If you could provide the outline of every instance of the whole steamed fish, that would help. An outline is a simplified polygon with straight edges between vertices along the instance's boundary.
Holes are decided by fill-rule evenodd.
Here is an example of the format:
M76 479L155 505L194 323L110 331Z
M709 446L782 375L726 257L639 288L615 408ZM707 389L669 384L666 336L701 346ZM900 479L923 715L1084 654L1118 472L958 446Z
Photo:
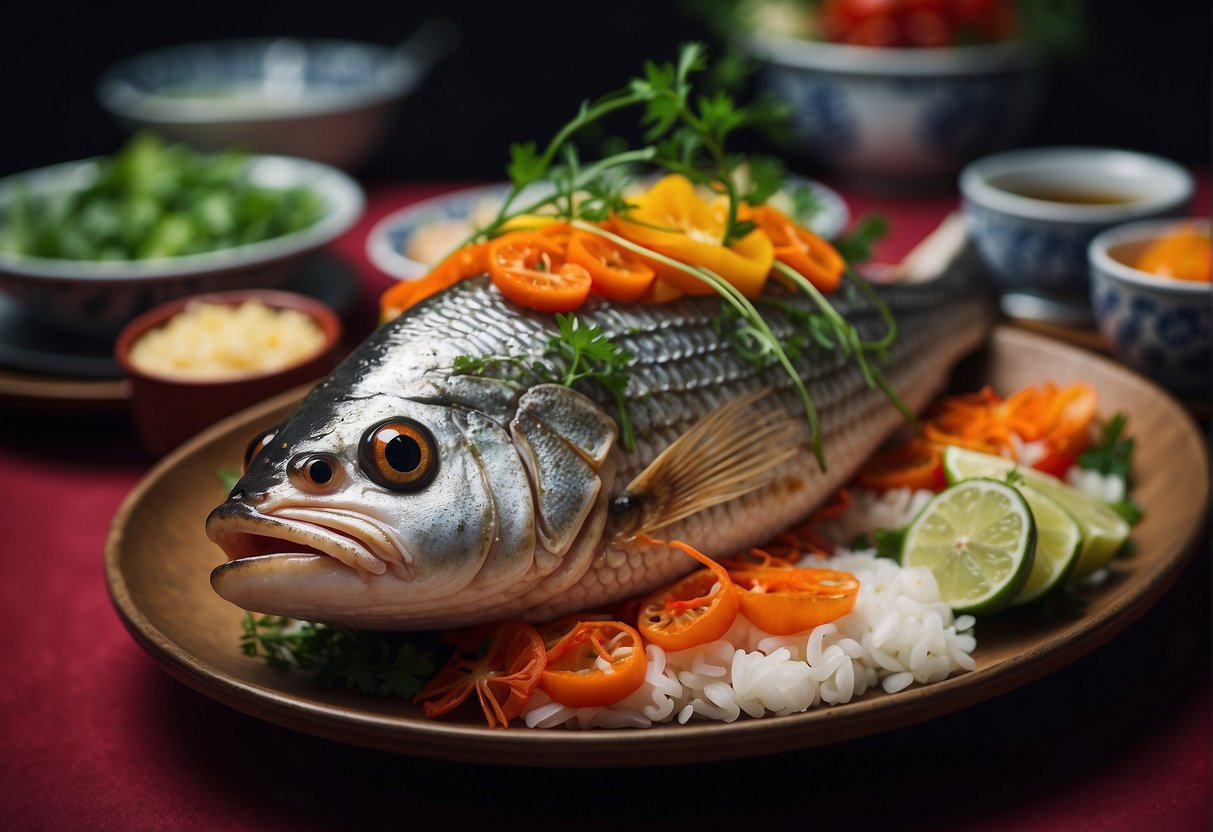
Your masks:
M210 578L220 596L248 610L362 628L437 629L512 618L540 621L632 597L673 581L699 565L685 555L650 539L681 540L713 556L745 551L803 518L853 476L863 461L905 420L883 392L868 387L854 363L837 349L805 346L795 363L818 408L827 469L815 460L804 409L790 379L778 366L762 369L719 333L721 301L713 296L650 306L592 302L577 312L579 325L595 326L632 356L623 400L636 436L632 448L620 438L617 400L594 384L577 389L531 379L455 372L457 358L522 355L542 361L545 343L558 331L553 316L521 310L507 302L484 278L464 281L381 327L293 409L286 421L253 440L244 476L206 522L207 533L230 557ZM899 334L880 367L907 407L920 410L943 385L954 363L981 343L991 323L986 305L957 271L929 283L878 287L898 321ZM867 340L877 339L886 329L877 309L858 292L841 292L835 306ZM766 315L775 334L785 340L794 330L788 317L775 310ZM786 295L786 303L811 311L803 295Z

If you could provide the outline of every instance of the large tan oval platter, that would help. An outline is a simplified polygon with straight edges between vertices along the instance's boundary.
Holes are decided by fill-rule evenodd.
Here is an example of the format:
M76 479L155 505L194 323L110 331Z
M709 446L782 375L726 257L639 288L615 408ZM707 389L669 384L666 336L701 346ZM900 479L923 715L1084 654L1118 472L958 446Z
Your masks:
M1102 413L1124 412L1137 443L1135 497L1144 510L1144 521L1134 529L1135 555L1113 563L1111 580L1091 593L1085 614L1079 620L1012 614L977 623L976 669L939 683L890 695L877 691L847 704L781 717L661 725L646 729L576 731L564 729L487 729L472 708L455 721L427 719L409 702L316 688L304 673L282 674L238 652L242 611L219 598L209 586L209 572L225 558L203 533L204 518L225 496L215 472L222 466L238 464L250 436L280 419L299 393L278 397L216 425L159 463L126 499L113 522L106 549L106 574L115 607L136 640L174 677L207 696L255 717L325 738L417 756L501 765L622 766L695 762L762 755L838 742L917 723L1002 694L1077 660L1128 626L1153 604L1177 578L1205 522L1208 505L1208 453L1195 423L1178 403L1150 383L1106 359L1031 333L1000 327L983 354L978 376L964 383L987 383L1004 392L1050 380L1060 383L1087 380L1098 387Z

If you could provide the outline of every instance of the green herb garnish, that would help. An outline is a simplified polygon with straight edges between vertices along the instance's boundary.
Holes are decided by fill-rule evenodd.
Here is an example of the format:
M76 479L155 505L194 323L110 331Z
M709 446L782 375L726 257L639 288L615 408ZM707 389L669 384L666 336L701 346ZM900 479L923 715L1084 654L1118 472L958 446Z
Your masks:
M241 471L233 466L222 466L216 471L216 475L225 492L231 492L242 475Z
M1121 477L1128 485L1130 481L1132 457L1134 449L1134 439L1124 435L1127 422L1123 413L1116 413L1103 427L1099 440L1080 454L1078 458L1079 465L1084 469L1096 471L1106 476L1113 475Z
M420 652L415 645L395 634L347 629L269 615L257 616L245 612L239 649L246 656L263 658L269 667L281 671L303 670L314 671L314 682L321 688L356 688L366 694L412 698L435 670L431 652Z
M835 248L849 264L853 266L871 259L875 244L888 233L889 220L881 214L866 214L855 223L850 230L840 235L833 243Z
M529 373L542 381L572 387L586 381L598 383L609 392L616 403L620 428L625 448L635 449L635 438L624 395L628 382L628 370L633 356L628 351L611 341L598 326L586 326L574 315L556 313L555 317L559 330L558 334L550 337L545 345L543 357L548 363L523 355L456 356L451 369L457 374L486 375L512 382Z
M1080 454L1077 461L1081 468L1098 472L1105 476L1117 476L1124 481L1126 492L1130 489L1132 482L1132 460L1135 443L1133 438L1125 436L1127 421L1124 413L1117 413L1103 426L1099 440ZM1110 508L1131 525L1141 522L1142 510L1132 499L1127 498L1110 504Z
M880 296L852 271L846 280L877 308L887 323L886 335L877 341L862 341L857 331L803 275L779 262L775 267L813 300L821 316L796 319L809 324L806 332L782 339L775 336L755 301L710 269L675 259L602 228L601 223L614 214L636 222L626 196L626 184L641 165L679 174L725 198L727 205L718 243L727 247L756 230L755 222L741 218L742 203L761 204L780 190L785 171L778 159L730 153L725 144L735 133L748 127L769 130L786 120L786 107L764 102L742 106L724 91L696 92L692 77L708 68L703 44L684 45L674 63L647 63L641 76L597 100L584 102L573 117L545 144L522 142L511 145L507 169L511 187L493 219L464 241L463 245L484 241L503 233L508 222L519 215L542 213L568 223L576 231L602 236L616 246L687 275L713 289L736 320L733 342L749 360L783 368L802 402L811 435L810 444L822 469L826 466L815 405L792 362L808 343L832 343L854 360L869 387L882 390L908 417L913 418L871 360L882 357L897 333L891 314ZM606 156L590 163L583 160L574 143L583 130L626 108L637 110L646 145L637 149L612 148ZM591 355L587 358L604 362L582 377L600 382L620 404L621 432L631 439L621 392L626 385L619 363ZM487 372L511 366L507 376L519 370L538 371L521 357L497 356L486 358L460 357L455 372ZM858 225L846 242L852 257L864 259L887 224L879 218L869 218ZM544 356L559 362L565 374L581 360L577 354L561 354L571 345L569 332L563 330ZM801 195L797 212L809 207Z

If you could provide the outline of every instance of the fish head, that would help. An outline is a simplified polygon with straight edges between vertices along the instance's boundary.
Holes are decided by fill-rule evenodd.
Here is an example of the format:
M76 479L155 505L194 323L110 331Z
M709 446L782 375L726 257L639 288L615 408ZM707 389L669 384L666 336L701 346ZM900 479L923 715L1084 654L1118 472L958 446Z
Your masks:
M381 613L398 621L404 609L421 621L452 602L449 597L473 584L489 588L498 580L525 573L533 557L535 536L530 486L509 432L482 414L436 403L380 395L327 408L307 400L283 423L254 437L246 454L246 471L225 502L210 512L206 533L231 559L212 573L212 585L221 596L245 608L312 620L369 622Z
M376 394L363 397L333 396L314 390L282 423L254 436L246 453L246 470L225 501L209 514L205 531L230 559L212 571L211 582L217 594L245 609L306 620L368 628L427 629L461 626L498 615L503 601L520 598L555 571L580 534L603 488L597 469L559 433L577 434L577 430L550 427L535 414L577 395L565 388L554 395L515 395L509 414L487 414L445 396ZM615 437L610 419L610 443L599 437L596 448L601 463Z

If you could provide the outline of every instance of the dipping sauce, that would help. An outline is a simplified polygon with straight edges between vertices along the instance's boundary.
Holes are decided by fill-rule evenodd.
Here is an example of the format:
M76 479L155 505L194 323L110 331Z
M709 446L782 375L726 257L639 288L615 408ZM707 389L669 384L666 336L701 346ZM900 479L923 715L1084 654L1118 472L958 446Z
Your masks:
M1191 224L1150 242L1131 265L1140 270L1153 274L1182 280L1210 282L1213 255L1209 228Z
M1075 189L1053 188L1044 186L1038 187L1011 188L1000 186L1009 193L1024 197L1043 201L1082 205L1114 205L1127 204L1137 201L1136 197L1107 192L1089 191Z
M299 310L274 308L254 298L236 305L199 302L191 303L165 325L149 331L131 345L129 359L132 365L147 374L200 381L210 381L271 372L303 362L321 351L326 340L323 331L309 316Z

